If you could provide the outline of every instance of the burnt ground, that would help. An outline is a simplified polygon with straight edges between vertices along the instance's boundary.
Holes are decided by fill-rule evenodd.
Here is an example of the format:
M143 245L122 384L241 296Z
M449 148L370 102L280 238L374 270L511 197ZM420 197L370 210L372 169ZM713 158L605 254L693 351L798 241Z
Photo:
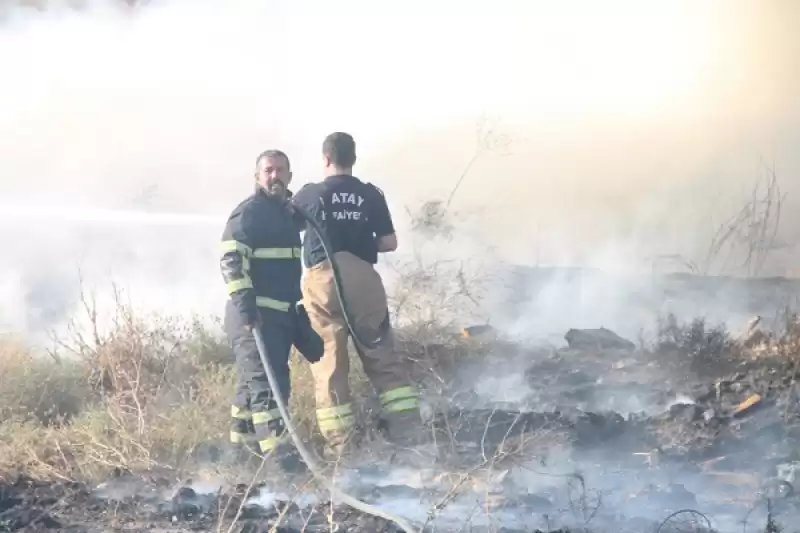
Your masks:
M288 504L267 508L257 505L246 506L240 511L238 505L247 488L243 486L221 498L216 495L198 492L186 486L172 491L172 498L161 495L158 487L137 478L137 494L119 498L108 498L87 486L79 483L38 483L28 479L21 478L0 488L0 531L66 531L73 532L116 531L142 532L197 531L217 531L222 521L223 532L238 514L237 531L250 532L271 531L274 525L286 521L288 525L276 527L276 533L286 533L304 530L302 525L290 526L294 519L282 520L278 517L284 510L289 514L300 514L299 509ZM348 526L340 531L364 532L371 531L394 531L385 521L355 513L342 506L334 511L334 521ZM321 508L304 516L305 531L330 531L328 509ZM219 510L231 495L233 499L227 510ZM250 492L251 497L258 497L258 488Z
M437 445L424 448L425 463L365 453L338 477L359 498L399 514L429 531L538 531L655 532L670 514L689 509L698 510L689 521L695 529L669 521L661 529L662 533L682 531L765 531L767 507L790 533L800 522L800 510L793 491L795 473L800 467L800 432L795 381L799 371L793 358L781 354L755 357L756 351L707 339L698 347L663 346L653 354L607 337L572 337L566 349L527 348L488 340L486 360L461 365L446 392L452 400L432 418ZM122 475L101 487L69 482L42 484L23 478L0 484L0 531L226 531L239 511L233 531L332 531L368 532L397 531L394 525L330 503L323 489L288 490L286 483L270 477L245 495L246 485L227 484L212 478L181 482L152 472ZM490 395L478 384L489 383Z

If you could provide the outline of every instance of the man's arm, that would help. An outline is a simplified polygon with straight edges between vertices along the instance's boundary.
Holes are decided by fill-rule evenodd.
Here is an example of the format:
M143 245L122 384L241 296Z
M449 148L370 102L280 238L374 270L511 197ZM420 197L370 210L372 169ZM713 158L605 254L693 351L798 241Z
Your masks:
M286 206L290 213L293 221L297 229L297 231L301 233L306 230L306 223L305 219L301 216L295 208L295 200L296 196L291 190L287 190Z
M316 217L319 199L319 194L315 184L306 184L296 193L291 197L290 207L298 207L313 217ZM308 230L307 223L304 217L299 214L296 209L292 209L293 214L293 218L300 232Z
M378 188L371 184L376 191L374 208L370 218L373 223L373 229L375 236L377 249L379 253L394 252L398 246L397 238L390 211L383 192Z
M252 327L260 323L260 317L256 303L256 297L249 271L250 258L252 254L252 215L246 207L233 213L226 224L222 237L222 247L220 261L221 274L226 285L229 296L234 304L244 322Z
M391 234L376 238L377 249L379 253L392 252L396 250L398 245L397 240L396 233Z

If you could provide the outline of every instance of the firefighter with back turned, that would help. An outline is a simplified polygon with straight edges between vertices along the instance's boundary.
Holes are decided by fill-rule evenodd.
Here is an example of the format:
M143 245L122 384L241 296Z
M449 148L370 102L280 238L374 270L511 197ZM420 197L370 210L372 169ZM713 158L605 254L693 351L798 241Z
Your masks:
M290 202L307 212L321 227L330 242L332 257L328 257L322 242L312 228L306 228L304 239L304 259L303 298L312 326L323 339L325 348L321 361L311 366L316 388L317 421L332 456L337 457L358 445L359 438L349 381L348 329L336 289L331 260L337 264L341 274L342 290L359 337L374 346L358 346L364 371L380 397L382 416L390 441L401 446L417 445L421 422L417 392L410 382L407 362L395 351L393 330L390 323L386 291L380 275L374 268L380 254L395 251L397 243L393 222L385 197L380 189L355 177L352 169L356 161L355 142L350 134L337 132L327 136L322 145L322 158L326 177L322 182L304 185Z

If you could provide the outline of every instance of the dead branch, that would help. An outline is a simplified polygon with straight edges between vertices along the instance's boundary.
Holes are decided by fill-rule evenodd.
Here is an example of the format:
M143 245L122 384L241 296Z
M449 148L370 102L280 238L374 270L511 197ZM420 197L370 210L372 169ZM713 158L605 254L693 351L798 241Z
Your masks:
M444 205L444 210L443 214L448 210L456 193L474 165L480 158L486 155L509 147L511 142L509 137L501 133L497 133L492 127L487 124L488 121L486 117L481 117L478 122L476 129L476 148L474 153L462 171L447 199Z
M716 261L723 257L721 269L724 273L737 255L741 257L739 267L743 269L747 276L756 276L761 273L770 253L777 248L776 241L780 226L783 204L787 195L781 192L777 174L773 166L766 165L762 162L764 170L754 183L749 199L741 208L718 227L713 235L703 262L703 273L708 274Z

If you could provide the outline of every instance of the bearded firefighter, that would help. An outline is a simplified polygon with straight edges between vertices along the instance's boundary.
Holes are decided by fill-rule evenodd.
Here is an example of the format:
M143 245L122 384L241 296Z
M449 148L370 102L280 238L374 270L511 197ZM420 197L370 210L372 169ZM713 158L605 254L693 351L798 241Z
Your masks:
M287 206L292 175L289 158L280 150L268 150L256 157L255 192L235 207L228 219L222 237L221 271L229 296L225 311L224 327L236 362L237 377L235 397L232 403L230 439L235 451L251 451L260 456L276 451L280 464L287 470L302 466L290 442L256 345L254 330L260 330L266 349L266 355L278 382L279 393L288 405L291 389L289 359L293 344L310 363L316 363L322 356L323 346L321 338L313 331L301 303L301 243L298 222Z

